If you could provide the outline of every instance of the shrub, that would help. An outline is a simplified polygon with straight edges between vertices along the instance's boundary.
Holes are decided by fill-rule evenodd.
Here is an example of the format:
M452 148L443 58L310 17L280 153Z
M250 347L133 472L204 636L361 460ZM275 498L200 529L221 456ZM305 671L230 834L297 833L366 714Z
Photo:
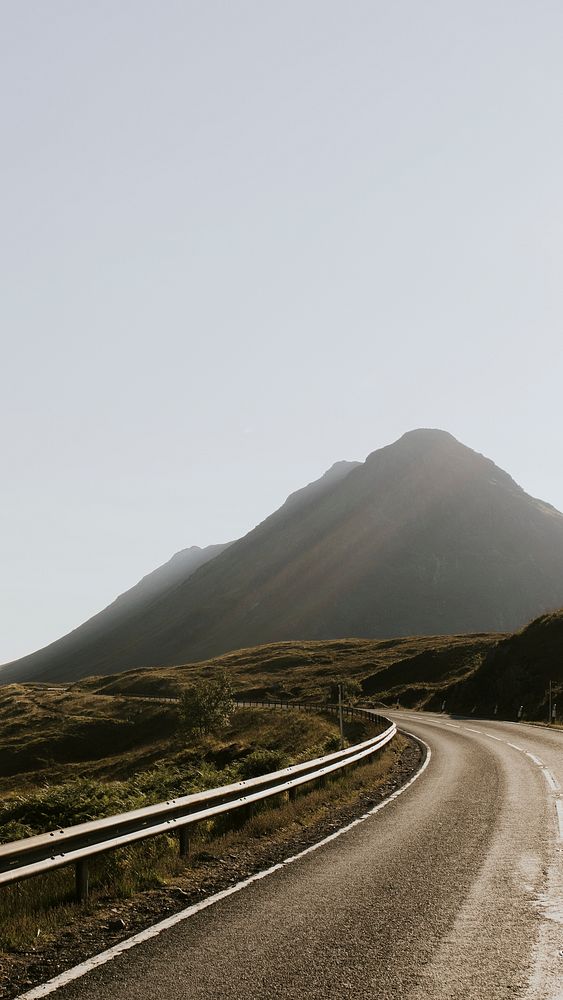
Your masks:
M223 672L216 680L204 681L190 685L183 690L180 701L179 714L180 728L187 732L198 731L202 734L215 731L228 724L235 707L232 684L227 674Z
M242 762L241 767L241 771L243 778L248 778L257 777L264 774L282 769L288 765L288 758L281 750L271 749L257 749L248 755Z

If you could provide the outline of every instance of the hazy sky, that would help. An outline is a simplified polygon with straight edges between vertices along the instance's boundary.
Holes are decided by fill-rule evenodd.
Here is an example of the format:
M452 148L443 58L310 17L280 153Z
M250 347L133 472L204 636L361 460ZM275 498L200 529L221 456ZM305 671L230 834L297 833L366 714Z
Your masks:
M563 6L559 0L392 0L95 0L4 0L0 27L1 175L1 388L2 522L0 544L0 662L30 651L74 627L181 547L228 540L246 532L297 489L341 458L360 459L416 426L442 427L499 463L528 491L563 508L562 417L563 357Z

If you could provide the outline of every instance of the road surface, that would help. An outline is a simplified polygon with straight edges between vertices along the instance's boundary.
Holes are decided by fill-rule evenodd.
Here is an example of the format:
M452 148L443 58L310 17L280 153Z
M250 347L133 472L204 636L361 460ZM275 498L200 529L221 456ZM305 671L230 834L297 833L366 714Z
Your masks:
M389 1000L563 1000L563 733L522 725L452 719L448 717L394 712L397 723L425 741L432 750L429 765L415 782L387 806L340 837L116 957L55 991L56 1000L181 1000L326 1000L333 997Z

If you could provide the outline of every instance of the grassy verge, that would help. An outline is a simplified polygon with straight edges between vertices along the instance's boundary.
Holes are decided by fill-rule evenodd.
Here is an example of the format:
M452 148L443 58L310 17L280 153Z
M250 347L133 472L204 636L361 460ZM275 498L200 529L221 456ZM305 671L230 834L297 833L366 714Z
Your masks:
M339 742L334 719L315 714L246 709L235 711L230 722L218 735L184 737L174 726L175 710L172 706L155 717L154 705L133 706L147 715L145 732L137 717L135 725L136 739L121 754L90 760L90 742L94 742L108 720L105 708L100 717L84 712L81 725L88 736L86 760L72 761L3 777L8 789L0 806L0 841L7 842L136 808L270 771L336 750ZM73 869L63 869L0 890L0 950L28 949L73 919ZM162 836L104 855L91 864L92 906L109 894L117 900L158 886L179 870L177 838ZM241 824L236 814L198 827L194 843L200 846ZM45 720L45 702L25 719L18 714L11 735L11 748L36 729L36 715ZM365 724L353 723L348 734L353 742L365 735ZM111 707L115 717L124 714L124 706ZM10 747L10 730L3 732L4 745ZM36 764L33 753L27 759Z

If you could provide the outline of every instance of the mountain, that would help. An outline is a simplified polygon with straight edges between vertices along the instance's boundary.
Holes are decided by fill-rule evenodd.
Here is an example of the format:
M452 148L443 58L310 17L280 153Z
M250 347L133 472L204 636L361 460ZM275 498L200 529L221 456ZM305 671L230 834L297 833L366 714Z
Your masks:
M156 600L169 597L177 586L185 581L200 567L226 549L231 542L201 548L195 545L178 552L167 562L144 577L134 586L115 600L106 608L62 638L46 647L19 660L0 668L0 683L7 683L14 679L34 679L43 677L43 667L46 666L46 678L51 679L50 666L53 661L63 665L64 679L75 677L72 666L85 648L102 651L104 646L114 649L122 647L134 648L137 625Z
M229 542L201 548L195 545L178 552L169 561L150 573L106 608L67 635L36 652L0 667L0 684L30 680L72 680L98 671L119 672L122 655L131 656L133 663L144 661L142 648L146 638L146 624L158 620L162 612L153 608L174 604L174 591L189 579L198 568L215 558L234 543ZM278 513L284 517L287 511L292 511L295 516L311 501L320 498L360 463L341 461L336 463L319 479L290 495Z
M279 510L171 589L157 597L139 614L131 614L118 636L102 633L90 636L76 629L71 646L63 648L70 636L3 669L0 680L69 679L96 673L115 673L133 667L201 660L233 649L286 640L327 639L353 636L378 638L455 633L514 631L536 615L563 605L563 515L549 505L527 495L506 472L444 431L423 429L409 432L396 442L371 454L364 463L338 463L320 480L289 498Z

